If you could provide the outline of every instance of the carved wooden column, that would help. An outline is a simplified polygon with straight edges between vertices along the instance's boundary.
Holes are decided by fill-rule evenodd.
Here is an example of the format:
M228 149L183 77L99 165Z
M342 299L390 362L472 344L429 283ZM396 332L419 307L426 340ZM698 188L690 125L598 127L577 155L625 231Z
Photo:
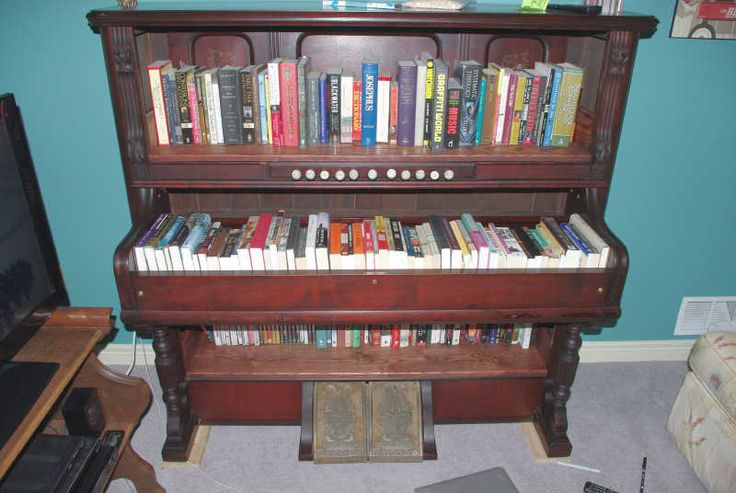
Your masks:
M153 329L154 340L153 345L156 356L156 363L157 371L162 390L167 412L166 439L162 452L162 456L165 461L186 461L188 457L192 435L197 419L191 409L185 375L179 338L180 334L178 329L158 326Z
M578 351L581 345L580 328L575 326L560 325L556 328L553 351L548 368L549 372L545 384L544 400L542 406L535 412L534 421L547 455L551 457L562 457L570 455L572 447L567 435L568 424L566 406L570 396L570 388L574 380L579 360Z

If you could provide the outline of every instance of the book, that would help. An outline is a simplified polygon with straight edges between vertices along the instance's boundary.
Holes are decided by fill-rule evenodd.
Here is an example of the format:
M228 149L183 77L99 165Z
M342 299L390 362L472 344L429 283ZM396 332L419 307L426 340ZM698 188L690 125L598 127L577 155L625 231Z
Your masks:
M557 101L550 139L550 146L561 147L565 147L569 146L572 140L578 104L582 87L583 75L583 70L579 67L570 63L566 62L555 66L562 70L562 76L557 97Z
M433 215L428 218L432 234L437 245L438 250L440 254L440 269L451 269L451 250L449 241L446 236L444 228L442 224L442 217Z
M202 137L202 129L200 121L199 102L197 93L196 76L197 71L201 69L197 67L193 67L187 71L185 79L188 95L188 101L192 126L193 144L200 144L203 142Z
M224 144L224 131L222 119L222 113L220 92L219 79L219 68L213 68L210 74L211 92L208 86L208 94L211 94L211 101L207 101L212 104L212 111L214 123L216 140L216 144Z
M516 70L512 76L516 76L516 81L513 108L512 108L510 124L507 143L511 145L520 144L519 139L522 123L523 114L525 99L527 92L528 79L527 74L524 70Z
M329 270L335 271L342 269L342 260L341 258L343 253L342 244L342 223L333 221L329 225L329 244L328 248ZM345 250L347 250L347 238L344 242L345 246Z
M219 266L221 271L236 271L240 270L237 248L245 231L239 228L232 228L227 235L224 246L219 255Z
M299 146L303 147L307 145L308 141L308 132L307 128L308 114L307 89L307 77L310 72L311 64L310 58L306 56L302 56L298 59L297 66L297 103Z
M378 77L378 61L367 60L362 62L362 94L361 117L361 146L374 146L376 142L377 109L376 100Z
M286 237L286 241L284 246L285 252L287 269L290 271L296 271L296 252L298 247L300 227L299 222L299 218L295 217L290 218L289 227ZM281 245L279 245L279 254L281 251Z
M353 87L354 77L351 71L343 70L340 77L340 134L339 139L340 143L352 143L353 135Z
M250 245L258 223L259 217L254 215L248 218L246 223L241 226L243 234L240 239L239 243L236 247L236 252L238 256L238 265L240 270L251 271L253 270L250 252Z
M537 113L540 103L540 95L544 88L544 82L539 71L535 69L527 70L531 78L531 87L529 101L525 110L523 133L523 144L529 145L534 144L534 135L537 118Z
M478 101L478 107L476 121L476 132L474 138L474 145L480 145L481 143L483 120L485 113L486 96L488 91L488 81L486 77L482 75L479 88Z
M581 263L581 267L592 268L597 268L600 262L600 252L587 241L580 233L575 226L565 222L561 222L559 225L562 230L573 242L583 254L583 259Z
M511 129L512 129L514 117L514 111L516 102L518 79L518 71L514 70L509 73L508 82L506 89L506 93L504 117L501 144L510 144Z
M157 138L159 146L169 146L171 143L169 131L169 124L167 111L164 99L164 85L162 73L167 67L171 67L171 60L156 60L147 67L148 72L149 84L153 106L154 121L155 125Z
M528 256L522 249L509 227L498 226L490 222L489 227L495 234L504 250L505 256L505 268L516 269L523 269L527 268Z
M447 90L447 106L446 125L444 134L444 147L448 149L457 149L460 145L460 134L462 93L463 89L459 81L452 76L449 80Z
M329 271L330 268L328 250L330 219L329 213L325 212L320 212L317 216L315 250L316 266L317 270Z
M341 131L341 84L342 68L333 68L326 71L327 97L327 142L333 144L339 144Z
M378 77L376 87L376 143L389 143L389 127L390 105L391 83L391 76L386 73L381 73Z
M307 232L307 227L298 226L298 234L297 245L295 249L294 256L295 270L299 271L308 269L306 254Z
M307 76L306 88L307 106L306 118L307 134L307 145L311 145L318 144L320 140L320 98L319 94L320 76L320 72L311 71Z
M326 73L320 73L318 92L319 102L319 144L325 144L329 142L329 122L328 107L329 103L328 90L328 82Z
M425 59L419 58L414 60L417 70L416 84L415 103L414 136L414 146L419 147L423 146L425 114L425 100L427 85L426 81L427 77L427 63Z
M167 214L164 220L158 224L158 226L148 241L143 248L143 251L147 266L149 271L157 271L161 270L156 258L155 252L162 238L166 233L175 219L175 215Z
M473 60L466 60L456 64L454 77L458 80L461 87L461 96L459 116L459 141L460 145L474 145L476 135L479 105L479 100L481 77L481 65L477 62Z
M430 146L433 151L444 149L447 107L447 88L449 76L448 67L442 60L438 59L434 61L434 98L432 108L432 121L431 128L432 134Z
M362 80L356 79L353 82L353 96L352 103L353 107L352 114L352 142L361 142L362 120L362 107L361 103L362 93Z
M149 271L145 256L144 249L146 245L156 233L168 216L167 214L163 213L157 216L146 231L136 242L133 249L136 266L136 271Z
M551 140L558 100L563 71L561 67L555 66L550 69L549 83L551 84L548 102L546 106L546 117L544 127L544 131L542 139L542 146L546 147L551 146Z
M417 101L417 87L418 71L417 64L412 60L398 62L398 81L397 128L397 144L403 146L415 146L415 137ZM425 67L425 77L426 75L426 65Z
M297 60L293 59L284 59L278 64L279 76L280 114L281 118L282 140L282 145L286 146L295 147L299 146L299 105Z
M253 109L254 131L254 143L262 143L262 123L263 119L261 101L261 85L259 82L259 76L265 68L265 64L257 64L259 65L254 65L250 73L251 79L252 80L251 85L253 93Z
M219 69L218 73L218 77L220 101L220 109L222 124L223 144L237 144L242 143L243 136L241 110L242 112L242 104L240 98L240 90L239 75L241 68L228 65ZM182 125L184 132L184 125Z
M363 222L355 222L350 224L351 232L352 256L353 256L352 265L352 269L362 270L366 270L366 256L365 243L363 237Z
M275 146L283 146L283 136L281 110L280 75L279 66L281 62L281 58L275 58L267 63L268 87L267 93L268 97L268 103L270 111L271 131L271 144Z
M186 219L179 230L163 249L166 257L165 261L170 271L184 271L181 253L181 247L188 236L195 223L196 217L191 213Z
M170 142L171 145L178 145L183 144L183 140L181 126L180 122L179 105L177 97L176 76L177 69L172 66L167 66L161 71L164 88L164 102L166 107L166 111L168 119Z
M188 74L194 70L194 66L186 65L176 70L176 93L178 105L177 109L180 120L183 142L185 144L194 144L192 118L191 109L189 101L189 91L187 83Z
M197 262L200 271L208 271L209 270L208 256L214 240L222 228L220 221L213 221L206 235L196 251Z
M310 214L308 217L307 233L306 234L305 253L307 268L309 270L317 270L316 256L315 254L317 230L317 226L318 218L317 214Z
M252 271L266 271L265 258L266 242L272 220L272 216L266 212L259 215L258 221L249 247L249 252L251 260Z
M498 92L497 93L495 105L496 106L492 134L494 144L503 144L503 130L505 122L505 117L508 93L508 86L510 78L510 69L498 67L499 73L499 81L497 85Z
M260 64L255 70L257 79L258 93L258 100L260 120L260 127L261 131L260 138L262 144L269 144L270 124L270 120L269 116L270 110L268 103L267 90L267 64Z
M397 144L398 111L398 81L393 78L390 82L389 112L388 141L392 146Z
M220 257L225 248L231 229L227 227L221 226L218 230L212 241L206 254L207 271L217 271L221 270Z
M580 214L574 213L570 215L569 224L573 226L591 246L597 250L600 256L598 267L603 268L607 267L608 261L610 254L610 247Z
M583 254L579 248L571 239L568 235L564 233L559 224L553 217L543 216L540 220L538 227L543 233L547 234L557 242L564 251L560 261L560 268L577 268L584 264L584 258Z
M435 60L427 53L423 53L421 58L426 65L425 97L424 118L424 129L422 145L428 148L430 147L432 138L432 124L434 115L433 111L435 95Z
M240 69L239 74L241 111L240 115L242 122L242 143L251 144L255 142L255 115L254 94L252 72L255 65L249 65Z
M266 238L266 244L263 252L265 268L265 271L278 270L278 261L276 257L277 253L277 247L279 240L280 231L284 218L284 211L280 211L275 215L272 218Z

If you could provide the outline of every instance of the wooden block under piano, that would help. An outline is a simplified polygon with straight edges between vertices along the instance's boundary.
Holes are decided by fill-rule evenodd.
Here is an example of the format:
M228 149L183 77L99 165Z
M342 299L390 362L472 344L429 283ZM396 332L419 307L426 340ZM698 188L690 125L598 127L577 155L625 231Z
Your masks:
M367 386L362 382L316 382L314 388L314 432L313 453L315 463L330 463L363 462L368 460L367 450L366 415L366 392Z
M375 462L398 462L421 461L423 457L422 438L422 409L419 382L413 381L387 382L369 382L369 413L370 419L369 444L368 448L369 460Z

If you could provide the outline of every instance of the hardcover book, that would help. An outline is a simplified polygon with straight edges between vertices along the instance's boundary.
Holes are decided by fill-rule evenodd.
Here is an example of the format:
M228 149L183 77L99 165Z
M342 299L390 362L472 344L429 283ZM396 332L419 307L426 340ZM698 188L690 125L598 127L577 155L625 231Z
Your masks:
M572 135L574 128L576 114L582 86L583 76L583 72L581 68L569 63L563 63L556 66L562 70L562 77L560 84L552 130L550 138L550 146L563 147L569 146L572 140Z
M241 118L242 105L240 100L239 67L226 66L219 69L218 73L218 77L220 101L220 109L222 124L223 143L228 144L237 144L242 143L243 134L242 127L242 116ZM186 142L186 133L184 125L184 120L182 120L182 130L185 135L185 144Z
M299 58L297 65L297 89L298 111L298 124L299 146L306 146L308 137L307 124L308 107L307 98L307 76L310 72L311 64L309 57L303 56Z
M243 143L250 144L255 143L255 113L254 96L252 75L253 65L249 65L241 69L239 74L240 88L241 114L242 121Z
M462 88L459 82L455 77L449 79L447 94L447 109L444 146L448 149L454 149L460 146L460 126L462 95Z
M295 147L299 146L299 124L298 77L297 60L285 59L279 63L279 77L280 109L282 132L282 145L286 146Z
M167 67L171 67L171 60L158 60L148 65L148 71L149 83L153 105L154 116L154 120L158 142L159 146L166 146L170 145L168 114L165 103L164 96L164 85L162 73Z
M188 65L179 68L176 72L176 92L178 104L178 109L182 131L183 144L194 144L192 117L189 100L189 92L187 82L188 74L193 71L195 67Z
M273 146L283 146L283 135L281 113L280 76L279 64L281 63L281 59L277 58L267 63L268 86L268 102L270 110L272 143Z
M320 98L319 94L320 78L320 73L312 71L308 74L306 83L307 99L306 125L307 127L307 144L310 145L318 144L320 140Z
M448 66L442 60L438 59L434 61L434 97L432 109L432 124L431 128L432 134L430 148L435 151L444 149L444 140L446 123L445 123L447 112L447 88L449 76Z
M361 132L361 146L374 146L376 143L377 106L376 101L378 78L378 62L374 61L364 61L362 65L362 96L361 121L362 125Z
M479 94L481 74L481 65L472 59L467 61L461 61L456 65L455 72L455 77L460 83L462 88L459 119L459 141L461 145L474 145L475 141L479 103Z
M398 93L397 116L398 120L397 127L397 144L403 146L415 146L415 129L417 86L417 64L413 61L399 61L398 78Z
M353 135L353 85L354 77L352 72L348 71L343 71L340 78L340 143L352 143Z
M341 122L341 82L342 68L334 68L327 71L326 75L327 93L327 112L328 142L332 144L340 144Z
M383 73L378 76L376 88L376 143L389 143L389 128L390 106L391 82L391 77L388 73Z

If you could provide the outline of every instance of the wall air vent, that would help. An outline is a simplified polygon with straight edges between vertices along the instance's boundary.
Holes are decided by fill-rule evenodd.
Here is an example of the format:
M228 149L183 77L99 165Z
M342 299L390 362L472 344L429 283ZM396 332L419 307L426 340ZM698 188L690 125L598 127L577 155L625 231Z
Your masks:
M699 335L709 331L736 331L736 297L684 297L681 304L675 328L674 335Z

